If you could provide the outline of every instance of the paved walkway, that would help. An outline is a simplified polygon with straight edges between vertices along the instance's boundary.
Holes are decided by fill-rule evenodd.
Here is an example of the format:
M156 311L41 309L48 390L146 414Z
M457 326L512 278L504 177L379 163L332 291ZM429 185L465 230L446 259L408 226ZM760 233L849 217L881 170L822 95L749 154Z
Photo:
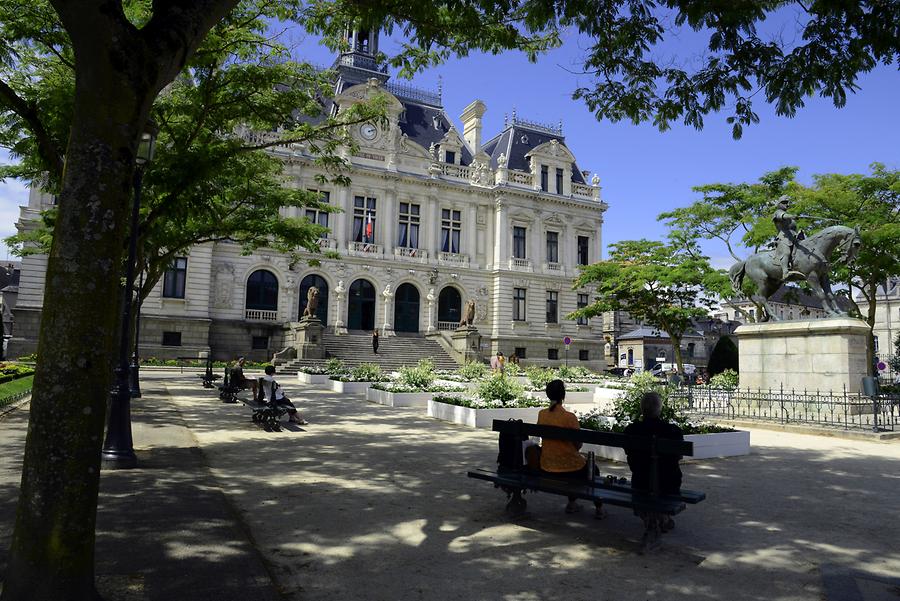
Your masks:
M366 402L361 395L340 395L286 382L286 389L312 424L269 434L251 424L245 407L219 404L214 391L201 389L191 376L150 375L136 417L135 439L144 467L132 473L104 474L98 551L100 576L143 582L143 591L122 599L203 599L186 586L161 589L170 574L184 584L194 571L205 575L197 581L210 598L268 599L272 592L254 542L284 598L295 600L493 600L642 601L647 599L897 601L900 570L900 443L877 443L753 430L751 456L685 464L685 487L706 491L708 500L683 512L659 553L646 557L637 555L641 523L626 510L610 507L608 519L597 522L588 511L566 516L559 497L529 495L529 516L512 523L503 512L504 496L488 484L465 478L467 467L492 465L496 456L496 435L427 419L423 410L388 408ZM23 418L1 422L3 549L8 541L8 510L20 447L15 444ZM116 541L155 548L156 554L132 558L110 555ZM159 521L160 514L184 520L177 528ZM182 416L191 436L178 426L174 409ZM604 471L625 474L622 466L609 463ZM193 510L198 494L209 501ZM137 515L115 512L125 507L141 512ZM158 527L160 540L146 543ZM168 461L193 456L194 463Z

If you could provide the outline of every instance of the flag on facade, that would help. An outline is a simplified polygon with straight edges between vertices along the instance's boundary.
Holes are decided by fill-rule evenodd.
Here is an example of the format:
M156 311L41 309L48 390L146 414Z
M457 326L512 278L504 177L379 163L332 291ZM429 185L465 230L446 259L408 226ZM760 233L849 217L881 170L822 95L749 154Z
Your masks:
M372 240L373 236L373 226L371 218L371 214L367 214L366 223L365 233L367 241Z

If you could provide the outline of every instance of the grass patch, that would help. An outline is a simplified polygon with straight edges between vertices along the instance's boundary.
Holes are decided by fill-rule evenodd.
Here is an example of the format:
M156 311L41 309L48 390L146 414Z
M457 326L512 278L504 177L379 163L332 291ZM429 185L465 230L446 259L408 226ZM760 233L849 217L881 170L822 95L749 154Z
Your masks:
M17 379L6 383L0 384L0 407L6 406L15 400L21 394L31 390L33 384L34 376L32 375L26 377Z

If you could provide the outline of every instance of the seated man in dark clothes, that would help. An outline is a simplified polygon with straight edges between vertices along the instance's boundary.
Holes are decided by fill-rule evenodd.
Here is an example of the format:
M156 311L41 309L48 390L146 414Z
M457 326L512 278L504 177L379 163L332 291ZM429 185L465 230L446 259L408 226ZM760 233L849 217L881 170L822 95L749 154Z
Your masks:
M677 440L683 440L683 434L677 425L665 422L660 419L662 400L656 392L644 393L641 403L642 419L627 426L624 431L625 435L648 436ZM678 494L683 476L679 466L680 457L673 455L660 455L657 463L659 487L659 494ZM650 491L651 459L648 451L628 450L627 459L632 472L632 488L637 491ZM641 512L637 512L648 527L653 520L664 533L674 528L674 520L669 516L663 516Z
M246 378L243 372L245 361L245 357L239 357L235 363L231 366L231 379L232 385L242 390L251 389L253 393L253 398L256 399L258 394L257 387L257 383L255 379L250 379Z

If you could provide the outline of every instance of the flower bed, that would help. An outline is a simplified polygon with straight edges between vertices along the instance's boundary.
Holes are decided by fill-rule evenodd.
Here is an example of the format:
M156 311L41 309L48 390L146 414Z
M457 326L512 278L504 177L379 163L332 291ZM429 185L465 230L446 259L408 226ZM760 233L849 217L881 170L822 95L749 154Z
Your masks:
M428 387L423 389L397 382L376 383L367 389L366 394L367 400L392 407L425 407L428 400L432 399L434 395L449 392L455 392L464 390L463 386L451 385L442 385L435 383Z
M582 390L572 390L567 386L566 390L565 403L570 404L576 403L578 404L594 402L594 393L593 389L589 390L581 386ZM525 390L528 397L539 401L546 405L549 405L549 399L547 398L544 390Z

